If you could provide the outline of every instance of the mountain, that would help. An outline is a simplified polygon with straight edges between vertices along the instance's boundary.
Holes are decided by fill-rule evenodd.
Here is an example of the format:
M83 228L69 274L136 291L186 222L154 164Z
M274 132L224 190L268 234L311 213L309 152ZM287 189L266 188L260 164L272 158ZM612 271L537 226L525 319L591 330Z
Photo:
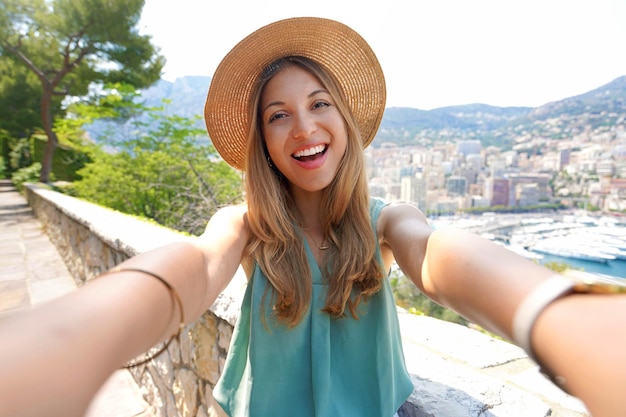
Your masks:
M374 146L389 142L401 145L419 143L425 141L468 138L482 138L484 142L490 133L530 113L533 108L523 107L499 107L482 104L471 104L438 108L427 111L410 108L404 108L392 107L385 110L379 131L374 141Z
M392 107L385 110L379 131L371 146L379 146L385 143L393 143L398 145L417 144L427 144L443 140L478 139L486 146L494 145L506 149L529 137L566 138L590 129L601 129L608 125L623 124L626 119L626 75L596 89L580 95L548 103L539 107L500 107L483 104L472 104L444 107L426 111L414 108ZM174 114L189 118L202 115L207 92L210 84L210 76L188 76L179 78L174 82L161 80L141 93L146 105L159 106L167 99L166 114ZM204 128L204 122L200 119L197 126Z
M482 104L474 104L446 107L426 111L409 108L389 108L385 111L379 132L374 142L374 146L389 142L401 145L421 143L425 144L440 140L479 139L486 146L492 145L507 149L529 138L541 138L564 139L572 137L586 131L593 131L624 123L626 119L626 75L596 89L580 95L548 103L537 108L523 107L499 107Z
M151 106L156 106L163 105L162 100L167 100L172 103L166 105L165 113L169 115L173 114L188 118L203 114L204 105L211 79L210 77L202 76L187 76L176 79L173 83L165 80L161 80L151 87L142 92L142 97L146 105Z
M573 97L562 100L549 103L534 110L531 115L534 119L541 120L560 116L565 113L567 114L580 116L586 114L626 113L626 76L622 76L607 84L589 92Z

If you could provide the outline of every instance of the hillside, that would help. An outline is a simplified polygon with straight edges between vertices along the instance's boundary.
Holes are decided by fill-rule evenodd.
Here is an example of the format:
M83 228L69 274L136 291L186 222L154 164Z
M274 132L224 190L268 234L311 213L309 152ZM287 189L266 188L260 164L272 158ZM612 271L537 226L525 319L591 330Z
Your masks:
M155 85L142 92L142 97L145 101L145 105L156 106L162 105L162 100L167 100L172 102L167 106L167 113L189 118L203 114L204 105L210 82L210 77L200 76L187 76L176 79L174 83L163 80L158 81Z
M498 107L481 104L463 105L439 108L427 111L409 108L389 108L385 111L379 132L374 142L374 146L387 142L403 145L428 142L440 140L479 139L485 144L505 145L492 139L493 133L530 113L534 109L525 107Z
M580 95L549 103L536 108L522 107L496 107L483 104L473 104L439 108L428 111L406 108L390 108L386 109L379 133L375 140L375 145L385 142L391 142L399 144L422 143L440 140L479 139L485 145L494 145L504 148L508 148L531 137L562 139L573 137L585 131L603 130L607 127L626 123L626 76L622 76L611 82L596 89Z
M526 107L500 107L483 104L472 104L444 107L426 111L412 108L391 107L385 110L381 126L372 146L390 142L400 145L415 144L427 144L442 140L478 139L486 146L493 145L506 149L533 137L564 139L590 130L595 131L626 122L626 75L596 89L580 95L549 103L536 108ZM147 105L161 105L164 99L169 101L165 112L189 118L203 114L204 104L211 78L198 75L178 78L174 83L163 80L143 92L142 96ZM101 127L91 128L94 135ZM197 126L205 127L201 119Z

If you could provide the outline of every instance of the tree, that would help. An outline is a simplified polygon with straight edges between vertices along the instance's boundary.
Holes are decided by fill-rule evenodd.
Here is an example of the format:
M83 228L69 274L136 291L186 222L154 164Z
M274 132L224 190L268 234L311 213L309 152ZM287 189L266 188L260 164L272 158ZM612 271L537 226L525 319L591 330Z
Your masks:
M35 75L24 66L7 57L7 59L0 59L0 128L13 138L27 138L33 133L34 128L41 125L40 109L41 86Z
M136 28L145 0L0 0L0 55L4 61L8 53L37 76L42 88L40 106L42 127L47 137L47 143L42 162L40 181L48 182L54 153L58 140L54 127L54 119L62 109L54 104L67 97L85 95L92 83L124 82L139 88L145 88L159 79L165 61L152 44L149 36L139 34Z

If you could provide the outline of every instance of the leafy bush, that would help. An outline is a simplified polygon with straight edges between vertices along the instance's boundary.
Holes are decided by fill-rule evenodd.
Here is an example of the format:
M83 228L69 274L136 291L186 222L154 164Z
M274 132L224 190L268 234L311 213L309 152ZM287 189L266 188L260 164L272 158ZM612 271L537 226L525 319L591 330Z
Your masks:
M15 139L9 140L10 152L9 151L10 158L9 162L10 164L10 168L15 171L32 166L32 154L30 149L29 140L26 138Z
M73 181L80 179L80 177L77 173L90 160L87 154L80 150L76 149L69 145L59 144L57 147L53 156L51 177L52 175L56 180ZM46 137L39 135L33 135L31 141L32 159L35 161L42 161L47 141Z
M12 181L17 190L21 192L24 189L23 184L26 182L38 182L40 173L42 167L40 162L35 162L31 166L19 169L12 174Z
M164 116L156 112L151 112L152 123L140 124L127 138L107 141L108 150L92 149L90 155L91 161L77 172L83 179L74 182L72 189L75 195L101 205L129 214L151 219L164 226L194 235L202 234L208 220L220 206L239 202L242 197L240 175L219 158L213 146L209 143L206 131L195 128L193 120L175 116Z
M5 161L3 157L0 157L0 178L6 178L7 172L6 165Z

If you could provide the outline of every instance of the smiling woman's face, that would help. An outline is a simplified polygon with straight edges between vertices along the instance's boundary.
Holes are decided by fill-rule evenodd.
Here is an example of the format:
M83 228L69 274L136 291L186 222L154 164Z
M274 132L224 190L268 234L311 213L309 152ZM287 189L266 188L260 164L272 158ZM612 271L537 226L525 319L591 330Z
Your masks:
M320 191L329 185L335 176L346 149L347 136L345 123L331 95L311 73L296 65L290 65L279 72L267 83L261 95L260 110L262 132L272 163L282 173L292 186L308 192Z

